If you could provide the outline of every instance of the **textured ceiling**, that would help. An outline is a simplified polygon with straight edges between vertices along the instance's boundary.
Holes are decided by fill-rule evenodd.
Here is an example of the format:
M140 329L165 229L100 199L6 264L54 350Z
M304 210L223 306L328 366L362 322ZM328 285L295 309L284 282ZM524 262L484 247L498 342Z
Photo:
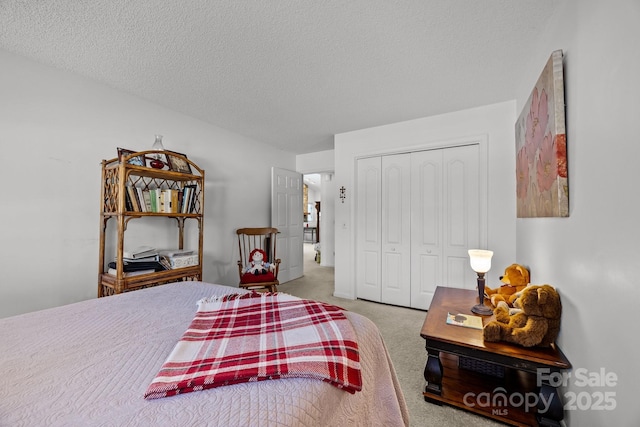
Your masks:
M224 0L0 0L0 48L92 78L115 88L296 154L333 149L333 134L474 107L515 98L514 85L530 47L560 0Z

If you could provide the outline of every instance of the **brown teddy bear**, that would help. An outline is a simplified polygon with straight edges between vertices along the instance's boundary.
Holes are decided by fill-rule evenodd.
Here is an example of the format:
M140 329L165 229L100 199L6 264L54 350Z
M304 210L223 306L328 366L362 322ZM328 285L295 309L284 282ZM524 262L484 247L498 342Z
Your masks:
M516 308L510 309L505 302L500 302L494 311L496 320L489 322L483 329L484 340L492 342L504 341L521 345L525 347L530 347L534 346L547 347L554 343L559 332L562 308L559 294L553 286L546 285L530 285L524 289L514 303Z
M505 284L495 289L485 287L485 295L490 300L494 307L497 307L499 302L502 301L506 302L509 307L513 307L513 302L516 298L515 294L523 290L530 282L530 276L527 268L518 264L512 264L506 268L503 276L500 276L500 280Z

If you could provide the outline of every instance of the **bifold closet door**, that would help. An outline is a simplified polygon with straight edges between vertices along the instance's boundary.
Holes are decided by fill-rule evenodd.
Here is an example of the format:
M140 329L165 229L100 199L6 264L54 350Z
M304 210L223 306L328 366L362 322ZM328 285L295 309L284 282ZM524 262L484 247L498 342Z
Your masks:
M382 271L381 289L382 293L382 302L395 305L410 306L411 266L411 223L411 172L411 154L398 154L382 156L382 197L381 201L382 213L382 233L381 237L382 249L381 257Z
M356 255L356 285L357 297L373 301L405 306L410 306L410 238L410 206L410 154L399 154L358 160Z
M478 247L480 238L479 147L477 143L470 145L412 153L411 165L412 205L411 233L412 237L411 252L411 308L428 309L437 286L474 288L476 283L469 265L467 249Z
M382 247L381 240L382 231L381 198L381 157L363 158L357 161L356 231L355 259L356 265L356 297L381 303L381 251Z
M357 164L356 230L356 294L358 298L427 310L437 286L444 286L474 288L476 282L468 261L467 249L480 245L480 209L479 144L470 144L463 146L360 159Z

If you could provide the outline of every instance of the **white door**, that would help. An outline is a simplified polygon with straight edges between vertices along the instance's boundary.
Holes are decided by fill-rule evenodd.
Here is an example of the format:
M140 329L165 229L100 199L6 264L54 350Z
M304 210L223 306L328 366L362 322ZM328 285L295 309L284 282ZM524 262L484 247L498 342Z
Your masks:
M411 217L411 202L410 198L411 178L410 172L411 162L410 154L396 154L382 157L382 237L382 284L382 302L397 305L410 306L410 263L411 247L410 243L411 235L410 221Z
M272 175L271 224L279 230L277 241L277 255L281 260L278 279L282 283L301 277L303 273L303 204L302 189L303 183L302 174L296 172L273 167Z
M468 249L480 247L480 233L481 225L480 196L485 193L480 191L479 158L479 144L474 144L443 150L444 180L444 198L446 213L444 224L445 238L443 243L444 269L443 286L458 287L470 289L475 289L477 284L476 275L469 266Z
M410 306L410 195L410 154L399 154L358 160L357 194L356 207L358 218L356 232L356 297L373 301L405 306Z
M412 305L416 308L428 309L437 285L442 283L442 272L443 256L442 252L443 228L443 221L442 202L443 198L442 171L442 154L440 150L431 150L412 154L412 238L411 261L411 297Z
M381 235L382 231L381 208L381 157L373 158L359 159L357 165L357 186L356 209L357 214L356 235L356 294L358 298L381 302Z
M428 309L436 286L444 286L474 288L476 282L469 265L467 249L479 247L481 219L480 206L479 144L412 153L412 207L411 232L412 236L411 255L411 308Z

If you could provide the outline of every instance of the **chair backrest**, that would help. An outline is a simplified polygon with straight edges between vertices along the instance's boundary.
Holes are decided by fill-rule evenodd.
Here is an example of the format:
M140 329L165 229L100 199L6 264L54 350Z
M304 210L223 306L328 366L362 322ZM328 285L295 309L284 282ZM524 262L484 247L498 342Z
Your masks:
M276 261L276 236L278 232L278 228L268 227L264 227L260 228L241 228L236 231L238 237L239 253L239 262L245 267L250 261L250 255L253 249L260 249L264 251L267 257L266 261L273 263Z

